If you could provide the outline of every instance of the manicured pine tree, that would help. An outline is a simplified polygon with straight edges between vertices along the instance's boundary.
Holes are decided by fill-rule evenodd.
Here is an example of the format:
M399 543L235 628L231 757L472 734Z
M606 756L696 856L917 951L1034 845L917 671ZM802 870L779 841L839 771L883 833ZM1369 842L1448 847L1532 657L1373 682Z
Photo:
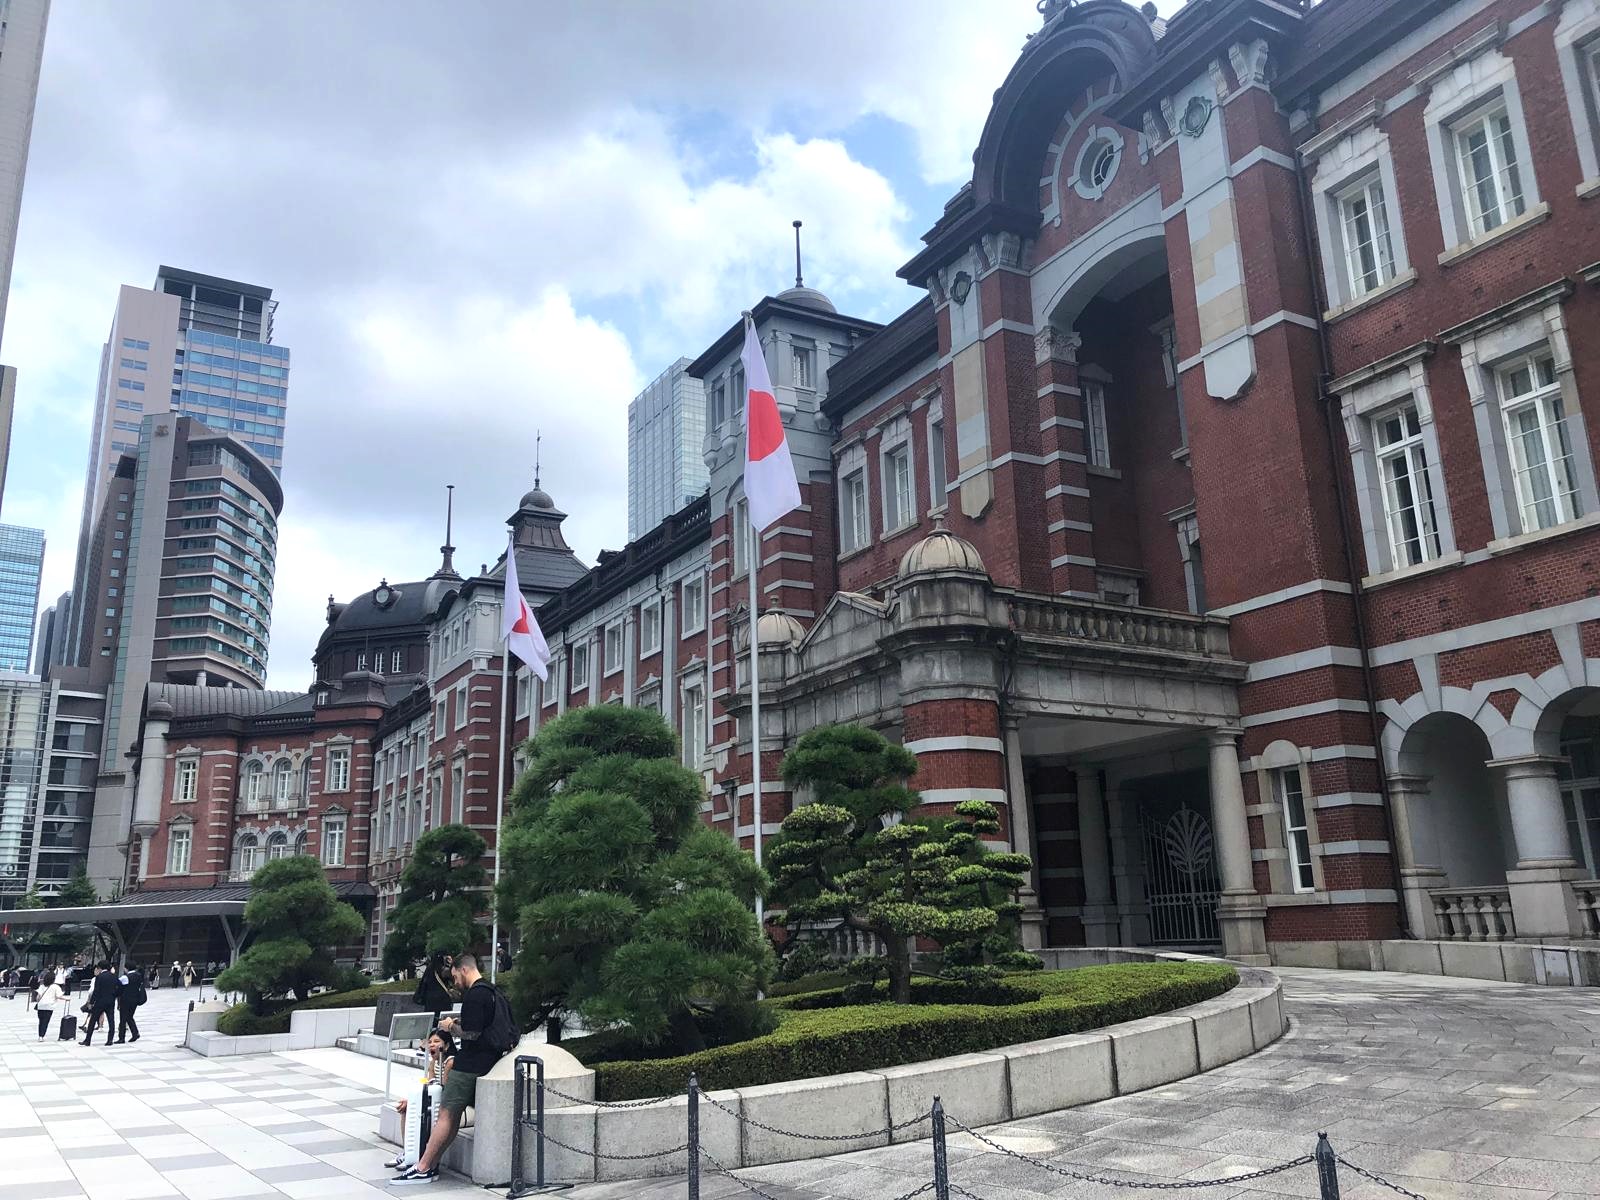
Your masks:
M253 1011L260 1013L265 999L288 995L304 1000L316 986L335 983L340 976L332 955L336 948L361 938L367 924L353 906L339 900L325 878L321 864L313 857L303 855L271 860L254 873L244 915L246 931L253 941L233 965L217 976L217 990L244 992Z
M445 824L418 837L412 858L401 875L401 891L390 919L391 931L383 948L382 969L387 976L408 973L419 960L440 952L458 954L485 941L488 932L479 918L488 910L487 877L483 864L486 843L479 834L462 824Z

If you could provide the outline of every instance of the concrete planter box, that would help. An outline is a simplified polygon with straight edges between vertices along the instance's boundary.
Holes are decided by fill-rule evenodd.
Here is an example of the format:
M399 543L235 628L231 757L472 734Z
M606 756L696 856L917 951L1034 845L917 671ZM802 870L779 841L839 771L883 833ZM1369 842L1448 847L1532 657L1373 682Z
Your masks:
M1237 988L1226 995L1191 1007L1183 1012L1193 1023L1200 1071L1207 1071L1249 1055L1258 1048L1252 1026L1250 1005L1273 994L1270 989L1251 989Z
M1161 1015L1113 1027L1108 1030L1112 1042L1119 1094L1143 1090L1199 1073L1198 1052L1193 1021L1187 1016Z
M1272 943L1273 962L1282 966L1375 970L1554 986L1600 986L1600 942L1548 945L1526 942L1485 943L1430 940L1391 940L1378 942L1340 942Z
M230 1036L211 1031L191 1031L187 1040L188 1048L204 1057L222 1057L244 1055L277 1053L292 1049L289 1034Z
M1005 1119L1014 1119L1076 1106L1109 1098L1117 1094L1111 1039L1104 1031L1048 1039L1011 1046L1000 1052L1008 1061L1011 1084L1011 1111Z
M289 1035L292 1049L309 1049L336 1046L341 1039L357 1034L362 1030L371 1027L376 1009L371 1007L295 1011L291 1015Z
M889 1124L887 1086L882 1074L857 1072L738 1089L745 1116L779 1128L820 1135L842 1135L861 1130L881 1130ZM828 1155L887 1145L887 1134L875 1134L845 1141L815 1143L746 1125L742 1165L751 1166L817 1156L818 1147L826 1146Z

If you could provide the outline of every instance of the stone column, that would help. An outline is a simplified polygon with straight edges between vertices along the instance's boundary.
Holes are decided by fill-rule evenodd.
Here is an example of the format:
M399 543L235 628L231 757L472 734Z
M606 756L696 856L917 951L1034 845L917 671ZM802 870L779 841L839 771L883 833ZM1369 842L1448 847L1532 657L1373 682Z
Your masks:
M1436 827L1430 790L1431 776L1395 774L1387 778L1396 850L1400 868L1402 899L1412 936L1428 939L1437 937L1438 929L1430 891L1448 885L1447 879L1439 864Z
M1223 891L1218 909L1225 956L1254 965L1265 965L1269 962L1264 927L1265 907L1255 891L1251 862L1249 832L1235 734L1224 729L1209 732L1209 773L1214 837Z
M665 590L661 603L661 665L660 702L661 714L668 725L676 730L676 662L679 646L679 639L675 618L675 605L676 585L669 585Z
M166 737L171 724L171 709L165 702L158 700L151 704L145 720L140 751L140 770L134 794L132 836L138 839L137 879L142 883L148 876L150 844L160 826L164 793ZM196 849L191 846L191 857Z
M1119 944L1120 924L1112 899L1105 808L1098 766L1082 765L1075 768L1080 850L1084 887L1083 922L1086 946L1103 946Z
M1556 768L1560 758L1532 755L1487 762L1487 766L1497 773L1504 784L1515 844L1518 865L1506 873L1517 936L1521 939L1547 937L1568 938L1582 933L1574 894L1568 882L1581 874L1572 855Z
M630 607L626 612L623 619L622 647L623 661L623 688L622 701L624 705L631 706L635 703L637 656L635 610Z
M1105 798L1112 863L1112 870L1120 930L1120 944L1127 946L1148 945L1151 939L1149 910L1145 897L1144 854L1138 808L1122 788L1120 781L1108 779Z
M1003 722L1010 840L1013 851L1028 855L1033 864L1029 873L1029 882L1017 895L1023 907L1021 918L1021 936L1024 949L1039 949L1045 945L1045 917L1039 899L1038 855L1034 837L1030 798L1027 791L1018 719L1009 715Z

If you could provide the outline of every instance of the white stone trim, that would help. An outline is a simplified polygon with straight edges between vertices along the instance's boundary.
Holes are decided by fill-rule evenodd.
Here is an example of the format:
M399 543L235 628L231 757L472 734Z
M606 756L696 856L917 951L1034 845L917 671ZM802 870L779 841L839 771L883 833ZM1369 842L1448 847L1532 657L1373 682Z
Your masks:
M1381 794L1374 792L1342 792L1340 793L1330 793L1313 797L1314 807L1321 809L1356 806L1373 807L1382 807L1384 802ZM1318 758L1317 752L1312 751L1313 761Z
M1314 330L1320 328L1316 318L1287 310L1280 310L1201 347L1198 353L1178 363L1179 373L1185 373L1194 367L1202 364L1209 355L1243 337L1257 335L1281 324L1292 324Z
M1324 579L1314 579L1218 608L1208 610L1211 616L1231 617L1269 607L1323 591L1341 594L1351 594L1353 590L1349 584L1339 581Z
M972 750L1002 753L1004 748L1002 740L998 738L969 736L944 736L918 739L904 743L903 748L915 754L930 752Z
M1392 849L1388 840L1346 840L1348 841L1326 842L1313 848L1324 856L1340 855L1388 855Z
M1247 667L1245 682L1255 682L1330 666L1360 667L1362 663L1361 652L1356 647L1327 646L1254 662Z
M953 805L969 800L980 800L1003 806L1007 803L1007 796L1004 788L938 788L922 790L919 794L919 802L923 804L944 804Z

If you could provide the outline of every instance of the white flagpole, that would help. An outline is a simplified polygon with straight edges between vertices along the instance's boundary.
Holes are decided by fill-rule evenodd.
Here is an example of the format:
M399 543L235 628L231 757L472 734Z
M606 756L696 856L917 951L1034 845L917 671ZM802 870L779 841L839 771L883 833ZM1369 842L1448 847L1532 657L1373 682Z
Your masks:
M491 898L491 911L492 915L490 965L489 976L491 983L496 981L499 952L498 935L499 924L498 905L498 886L501 870L501 844L505 789L505 769L509 725L508 700L509 661L511 654L508 637L503 637L500 700L500 725L493 879Z
M762 862L763 815L762 810L762 775L760 753L759 645L758 632L758 571L760 560L761 536L752 522L749 526L750 548L748 568L750 595L750 631L751 732L753 808L754 812L754 856L758 867ZM764 905L762 897L758 895L755 902L755 913L759 926L764 920Z

